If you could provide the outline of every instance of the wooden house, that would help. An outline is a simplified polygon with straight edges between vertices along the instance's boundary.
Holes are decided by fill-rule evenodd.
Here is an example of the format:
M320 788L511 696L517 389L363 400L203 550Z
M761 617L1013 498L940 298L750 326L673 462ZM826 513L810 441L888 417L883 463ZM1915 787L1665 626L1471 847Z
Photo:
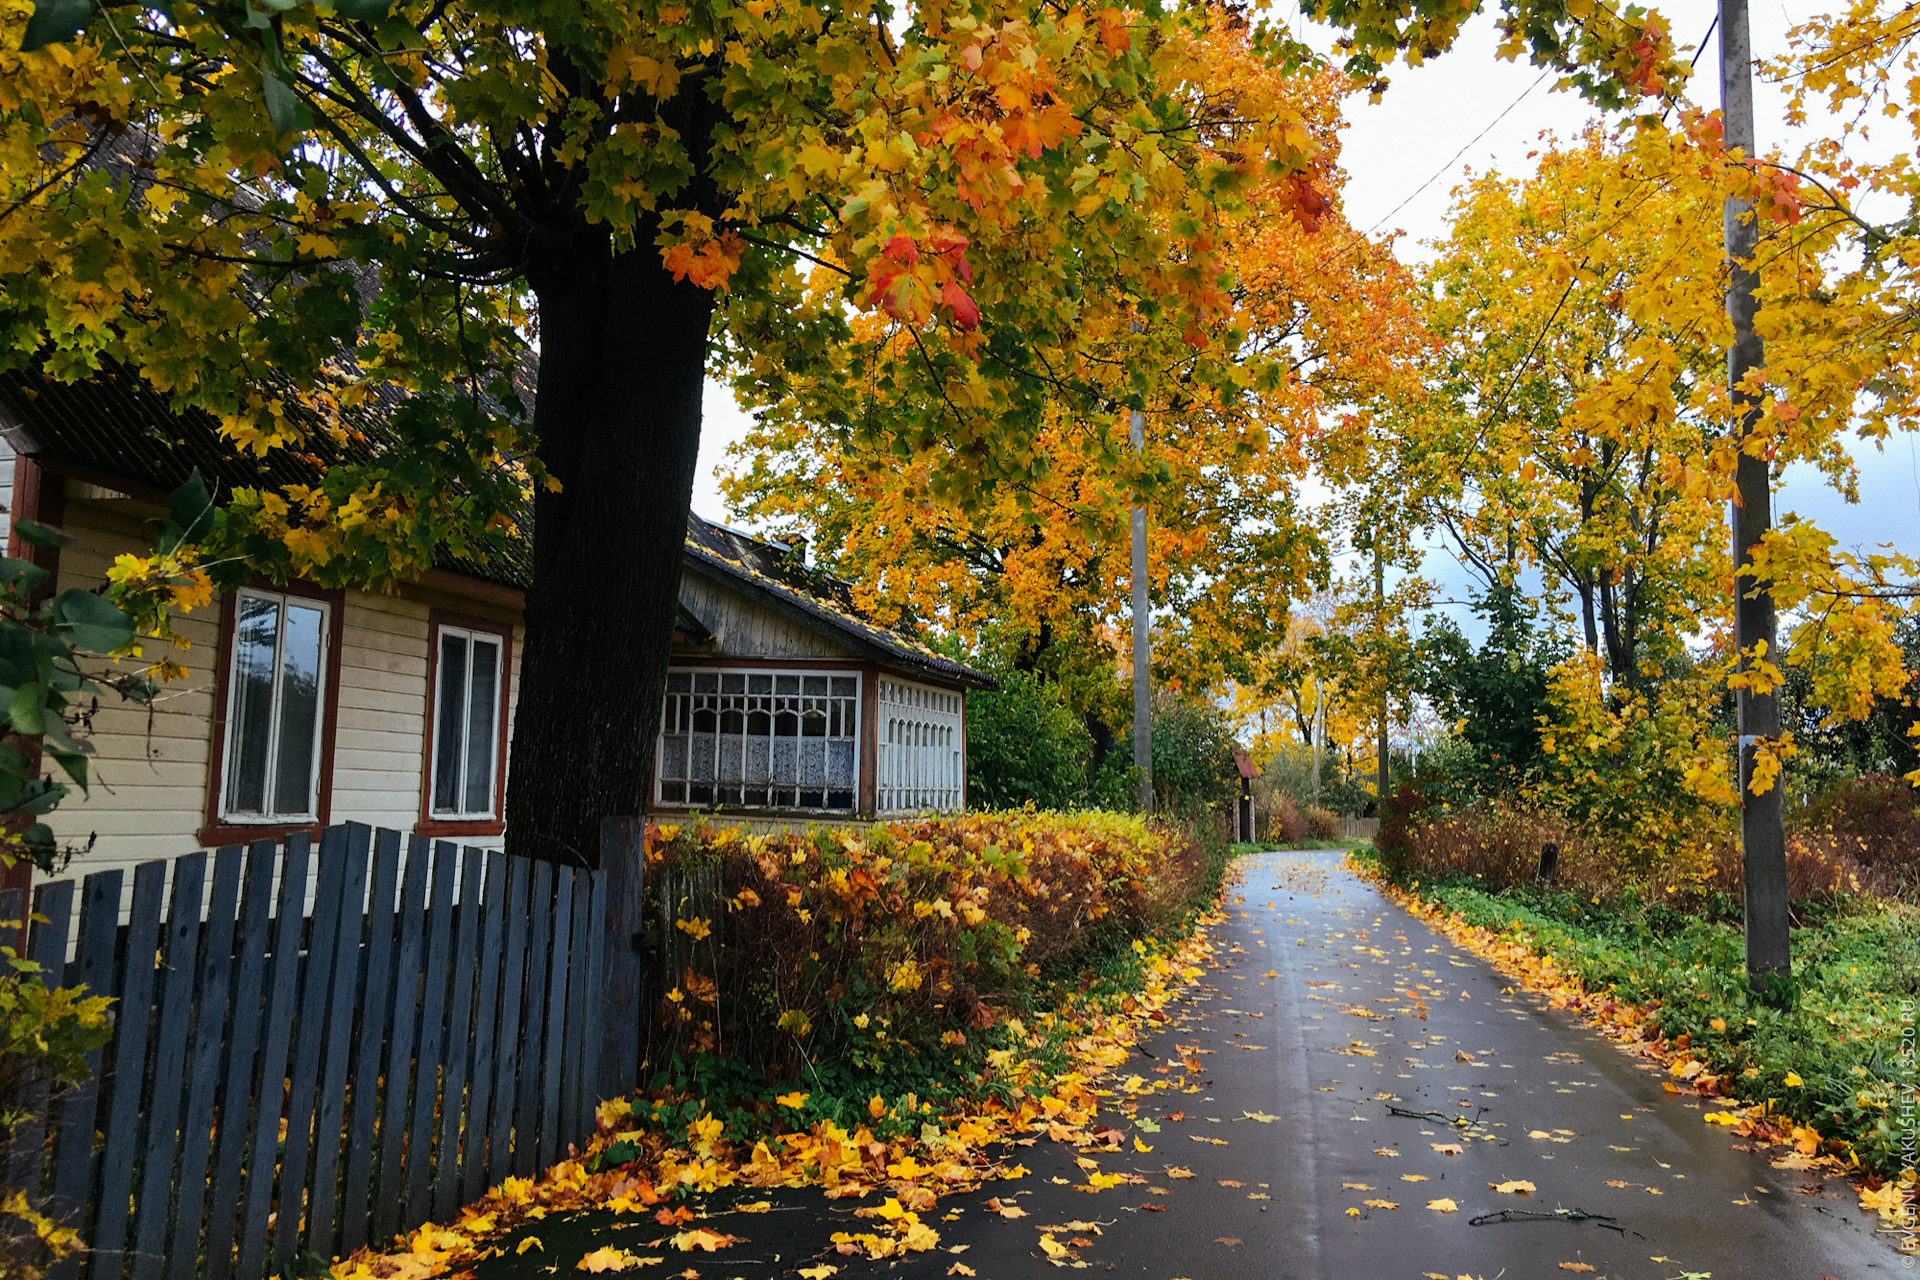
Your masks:
M448 559L389 594L257 581L177 620L188 677L165 687L151 706L104 700L78 734L93 757L91 793L71 796L47 819L84 872L353 819L489 847L501 841L529 555L524 545L486 566ZM694 518L689 534L653 793L656 808L766 824L953 811L965 805L966 690L991 687L989 678L859 616L842 585L806 566L803 551ZM74 541L54 552L9 539L9 555L40 560L60 589L99 587L116 554L145 550L165 495L196 469L218 489L311 480L296 460L235 457L205 414L174 414L163 399L131 377L106 375L68 387L31 373L0 374L0 494L13 512L65 529Z

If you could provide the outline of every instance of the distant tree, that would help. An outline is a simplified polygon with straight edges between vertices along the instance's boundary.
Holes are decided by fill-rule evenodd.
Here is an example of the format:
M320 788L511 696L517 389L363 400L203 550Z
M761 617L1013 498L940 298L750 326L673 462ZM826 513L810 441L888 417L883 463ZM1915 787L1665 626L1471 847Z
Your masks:
M1488 625L1487 637L1476 649L1451 619L1433 619L1419 645L1418 665L1423 693L1452 725L1459 749L1444 752L1434 763L1465 774L1457 780L1480 793L1516 790L1545 763L1538 718L1546 711L1551 669L1566 653L1542 633L1531 605L1515 585L1497 582L1476 598L1471 608Z
M1081 805L1087 792L1094 743L1082 719L1069 704L1063 686L1031 672L1012 670L1001 674L999 691L973 693L968 697L967 750L968 804L975 808L1005 808L1031 803L1043 808L1065 809Z

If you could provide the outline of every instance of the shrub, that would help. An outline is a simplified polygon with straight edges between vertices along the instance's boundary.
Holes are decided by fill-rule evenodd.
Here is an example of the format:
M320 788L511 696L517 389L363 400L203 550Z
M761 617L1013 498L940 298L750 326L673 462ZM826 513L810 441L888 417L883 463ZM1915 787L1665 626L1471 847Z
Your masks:
M1291 843L1296 843L1307 837L1309 832L1309 823L1307 817L1290 796L1283 793L1277 796L1270 811L1270 839Z
M1825 837L1846 845L1848 854L1864 868L1876 874L1874 878L1910 892L1920 892L1920 813L1914 788L1900 778L1869 774L1839 781L1816 796L1794 819L1795 831L1807 837Z
M1217 864L1194 838L1130 815L1025 810L767 835L705 825L648 828L649 892L659 929L648 1035L650 1061L663 1066L689 1052L717 1052L762 1071L768 1081L790 1079L810 1063L831 1061L859 1070L879 1070L895 1058L965 1044L969 1032L992 1026L1020 1003L1036 976L1073 969L1175 920L1208 885Z
M1074 713L1058 683L1045 681L1026 671L1003 672L999 691L977 692L968 696L967 763L969 800L985 807L1017 806L1030 803L1045 808L1067 807L1080 801L1087 788L1094 742L1082 719Z
M1204 812L1221 810L1237 794L1239 776L1232 757L1237 744L1225 712L1208 702L1178 698L1161 698L1153 709L1151 736L1152 779L1157 811L1172 816L1191 819Z
M1307 828L1307 834L1315 839L1330 840L1339 837L1340 822L1339 816L1330 809L1316 805L1308 805L1303 811Z

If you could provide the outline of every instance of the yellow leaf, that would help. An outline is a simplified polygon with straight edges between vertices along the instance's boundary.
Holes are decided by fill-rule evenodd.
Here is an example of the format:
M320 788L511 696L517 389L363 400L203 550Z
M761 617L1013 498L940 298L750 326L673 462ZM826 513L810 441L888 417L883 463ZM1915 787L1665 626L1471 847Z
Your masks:
M1443 1213L1450 1213L1457 1212L1458 1208L1457 1204L1451 1198L1429 1199L1427 1207L1431 1210Z
M1784 1078L1784 1084L1789 1087L1802 1087L1804 1083L1803 1079L1795 1072L1789 1071Z
M1168 1178L1173 1179L1190 1179L1195 1177L1194 1173L1188 1168L1176 1166L1168 1166L1165 1171Z
M797 1273L805 1280L826 1280L838 1272L839 1267L829 1264L823 1264L813 1267L800 1268Z
M675 927L697 941L706 939L711 933L711 922L705 918L696 918L689 920L676 920Z
M1152 1151L1153 1147L1144 1143L1137 1135L1133 1140L1134 1149L1138 1152L1144 1154Z
M810 1097L809 1093L795 1091L779 1096L775 1099L777 1104L786 1107L797 1109L804 1106Z
M538 1248L544 1253L544 1246L538 1237L528 1236L519 1243L515 1250L516 1255L524 1255L530 1248Z
M1393 1210L1399 1207L1399 1203L1381 1199L1368 1199L1362 1202L1368 1206L1373 1208Z
M1521 1180L1513 1180L1505 1182L1488 1184L1497 1193L1508 1194L1530 1194L1538 1189L1531 1181Z
M674 1247L684 1252L699 1251L713 1252L739 1241L738 1237L715 1232L707 1229L696 1229L676 1234L671 1241Z

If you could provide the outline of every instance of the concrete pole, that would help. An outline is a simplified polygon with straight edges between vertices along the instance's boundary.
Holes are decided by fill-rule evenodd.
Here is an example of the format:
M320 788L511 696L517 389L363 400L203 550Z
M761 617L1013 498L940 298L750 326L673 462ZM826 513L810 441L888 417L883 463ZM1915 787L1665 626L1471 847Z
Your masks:
M1782 777L1762 796L1750 792L1756 739L1780 736L1778 694L1739 691L1737 695L1747 970L1752 989L1763 992L1769 978L1786 979L1791 971ZM1752 431L1762 410L1756 398L1738 389L1746 374L1764 365L1763 345L1754 328L1757 276L1752 265L1757 248L1757 229L1745 202L1729 198L1723 209L1723 230L1729 271L1725 305L1734 333L1727 357L1729 381L1742 412L1739 430L1743 441ZM1753 156L1755 139L1747 0L1721 0L1719 24L1721 84L1726 147ZM1751 549L1763 539L1770 526L1770 465L1764 457L1755 458L1743 450L1737 457L1736 495L1729 514L1734 562L1743 569L1752 563ZM1775 605L1770 588L1753 589L1751 579L1737 577L1734 607L1735 638L1746 670L1748 651L1762 645L1769 660L1777 662Z
M1149 639L1150 605L1147 546L1147 514L1144 505L1136 504L1131 511L1132 667L1133 683L1133 757L1138 779L1138 807L1144 814L1153 812L1150 705L1150 644ZM1143 411L1136 409L1131 413L1130 436L1132 448L1136 455L1143 453L1145 440L1145 419Z
M1386 673L1383 660L1379 674L1382 681L1379 709L1377 755L1377 811L1379 819L1384 822L1386 816L1385 807L1389 794L1389 697ZM1377 623L1379 627L1384 660L1385 621L1384 614L1384 566L1380 549L1376 543L1374 550L1374 570Z

